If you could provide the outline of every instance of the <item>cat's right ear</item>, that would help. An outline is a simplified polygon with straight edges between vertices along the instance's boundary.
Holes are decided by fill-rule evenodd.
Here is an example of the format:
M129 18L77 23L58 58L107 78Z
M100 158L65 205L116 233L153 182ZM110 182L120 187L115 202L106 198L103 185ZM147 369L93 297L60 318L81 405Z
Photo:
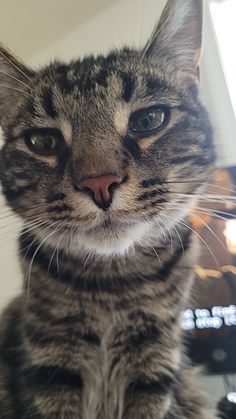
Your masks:
M202 39L203 0L167 0L159 22L152 34L143 51L143 58L153 61L162 65L162 71L175 79L176 82L180 84L182 88L192 83L198 84L199 71L199 62Z
M11 53L4 47L0 43L0 125L3 129L7 126L14 116L16 110L20 103L26 99L30 94L31 87L34 75L33 71L29 69L22 63Z

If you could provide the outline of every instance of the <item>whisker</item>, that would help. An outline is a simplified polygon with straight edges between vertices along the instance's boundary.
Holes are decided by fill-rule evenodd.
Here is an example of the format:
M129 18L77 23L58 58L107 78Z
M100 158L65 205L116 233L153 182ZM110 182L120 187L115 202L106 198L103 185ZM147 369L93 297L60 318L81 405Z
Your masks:
M8 219L15 219L17 221L19 220L19 216L18 218L15 214L11 213L5 213L2 215L0 215L0 222L3 221L4 221Z
M171 231L165 223L163 219L162 220L163 216L162 215L158 221L162 222L162 223L167 230L168 234L170 238L170 242L171 254L173 254L173 240L172 236Z
M36 249L31 259L26 277L26 284L28 292L27 291L28 297L29 298L30 296L30 282L32 269L35 258L38 252L45 242L52 236L57 232L62 229L60 225L58 228L50 232L40 243ZM50 227L52 227L51 225Z
M236 193L236 188L233 184L231 188L224 187L224 186L211 183L205 181L203 187L210 187L220 189L225 191L231 193L235 191ZM198 180L177 180L173 181L169 180L171 181L164 181L163 184L167 183L168 184L195 184L195 183L199 184L201 182Z
M92 258L93 252L91 249L86 255L84 259L83 266L82 270L83 269L84 271L86 267L88 262L89 258Z
M221 219L225 221L230 218L235 218L236 216L236 214L219 210L207 208L208 207L194 207L194 211L195 210L201 211L201 213L206 213L204 214L210 215L213 217ZM226 216L221 216L224 215Z
M14 67L25 77L30 81L32 81L29 76L24 73L14 62L1 51L0 50L0 54Z
M60 245L62 241L62 240L65 236L65 233L64 235L62 234L61 238L59 238L56 248L56 257L57 271L60 278L59 260L59 255Z
M162 264L161 261L160 257L158 253L154 247L147 241L146 240L142 240L141 243L146 246L147 250L149 248L152 250L156 257L160 265Z
M193 209L191 212L192 216L193 216L199 221L204 224L205 228L207 228L217 241L224 249L224 250L228 251L228 250L224 244L219 238L216 234L212 229L205 221L200 215L193 214L193 212L197 212ZM177 204L177 208L182 208L182 206L178 205Z
M193 198L198 199L203 202L211 203L228 204L236 205L236 197L231 196L217 195L204 194L206 195L201 194L187 193L186 193L174 191L168 191L169 193L173 193L181 198L187 197L185 198Z
M224 244L219 238L209 225L208 225L202 217L198 216L195 214L193 214L193 210L195 212L193 209L192 214L196 219L196 216L198 220L204 224L205 228L207 228L215 238L220 245L228 252L228 250L226 246Z
M173 228L176 233L177 236L180 242L181 247L182 249L182 253L186 252L185 251L182 239L178 231L176 226L175 226L174 222L172 222L171 227L172 228ZM162 214L162 217L164 217L166 216ZM173 249L172 252L173 254Z
M0 70L0 73L4 74L10 78L15 80L19 83L26 87L27 89L31 89L30 88L27 84L22 81L18 79L12 75L8 73L3 71L4 70Z
M187 224L182 221L178 220L177 223L178 224L179 224L190 230L191 232L197 236L199 240L203 243L211 255L215 262L218 269L220 268L217 260L214 254L211 249L202 237L192 228ZM176 223L176 221L172 218L166 215L164 216L166 217L171 220L171 221Z
M53 261L54 256L56 251L56 246L52 251L52 255L49 262L47 270L48 275L49 274L50 268Z
M1 235L0 236L0 245L4 245L6 243L6 239L7 241L22 235L24 233L19 231L22 227L18 224L14 226L13 225L5 227L9 230L3 233L5 234ZM32 231L37 228L43 225L43 221L42 223L38 222L34 226L32 222L30 225L26 225L27 228L25 228L24 232L28 232Z
M40 235L42 235L46 232L51 229L51 227L56 225L57 224L59 223L55 222L54 223L49 225L47 221L43 221L42 225L44 228L39 232L38 236L35 236L30 245L30 246L27 245L26 247L22 249L23 253L26 248L27 250L26 254L25 252L24 260L25 260L32 245L40 239ZM28 232L27 229L22 229L24 230L20 233L24 236L24 234ZM37 226L35 228L41 227L41 225ZM24 242L24 239L21 240Z
M28 96L31 97L31 95L27 92L21 89L14 87L8 85L0 84L0 87L6 87L8 89L14 90L19 92L23 93L23 94Z
M71 241L72 234L70 231L69 235L66 236L65 244L65 248L68 262L70 262L69 253L69 241Z

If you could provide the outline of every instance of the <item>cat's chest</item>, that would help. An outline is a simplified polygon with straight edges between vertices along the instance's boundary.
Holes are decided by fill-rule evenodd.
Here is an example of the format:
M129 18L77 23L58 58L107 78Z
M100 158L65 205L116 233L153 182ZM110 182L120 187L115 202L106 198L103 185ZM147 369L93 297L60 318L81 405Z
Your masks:
M110 322L110 325L107 325L98 348L90 353L91 356L87 359L83 369L83 379L86 384L83 393L83 417L86 419L108 419L115 418L119 419L122 415L123 397L126 382L124 370L118 365L122 363L122 351L117 346L116 338L121 326L119 323L114 323Z
M122 376L123 372L119 365L122 360L122 355L119 347L117 347L117 340L122 333L122 329L126 323L126 315L120 316L104 316L104 312L97 310L94 306L94 320L88 315L78 322L72 317L68 318L68 323L61 324L55 320L50 325L45 323L43 333L47 333L46 338L38 340L36 345L33 336L28 336L30 347L31 358L33 366L56 366L74 377L78 375L81 379L82 384L82 388L74 387L70 388L71 396L81 394L81 404L83 412L82 419L119 419L122 415L123 396L125 385L125 378ZM62 385L62 394L65 389L65 397L66 397L67 389ZM66 409L67 401L65 399L64 408ZM77 314L76 319L81 317ZM70 403L67 408L70 409Z

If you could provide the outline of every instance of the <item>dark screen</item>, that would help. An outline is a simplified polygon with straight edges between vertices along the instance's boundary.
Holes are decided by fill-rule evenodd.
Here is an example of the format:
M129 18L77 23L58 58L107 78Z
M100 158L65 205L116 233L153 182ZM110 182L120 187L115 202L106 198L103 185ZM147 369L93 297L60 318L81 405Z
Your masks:
M231 372L236 371L236 255L236 214L234 202L235 198L235 168L221 170L217 172L212 182L208 184L206 195L209 201L205 199L197 204L191 215L191 224L193 229L200 238L200 255L198 264L195 268L195 277L192 300L184 312L182 318L182 326L189 350L190 355L196 363L205 364L210 372Z

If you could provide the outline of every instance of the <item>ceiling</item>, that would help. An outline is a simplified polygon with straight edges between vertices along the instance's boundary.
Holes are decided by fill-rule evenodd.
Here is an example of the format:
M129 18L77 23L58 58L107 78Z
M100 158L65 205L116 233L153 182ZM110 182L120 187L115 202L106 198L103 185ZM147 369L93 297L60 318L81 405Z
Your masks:
M0 0L0 41L17 55L23 59L31 57L88 20L106 8L120 0L25 0Z

